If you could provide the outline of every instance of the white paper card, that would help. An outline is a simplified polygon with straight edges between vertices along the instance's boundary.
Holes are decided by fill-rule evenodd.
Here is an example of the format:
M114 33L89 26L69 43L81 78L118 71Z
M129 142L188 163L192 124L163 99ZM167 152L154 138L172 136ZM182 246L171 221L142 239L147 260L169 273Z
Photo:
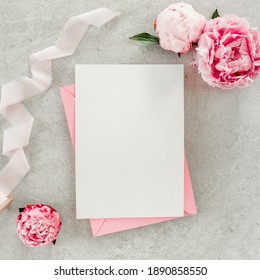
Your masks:
M183 65L76 65L76 189L77 219L92 218L160 217L183 216L184 212L184 88Z

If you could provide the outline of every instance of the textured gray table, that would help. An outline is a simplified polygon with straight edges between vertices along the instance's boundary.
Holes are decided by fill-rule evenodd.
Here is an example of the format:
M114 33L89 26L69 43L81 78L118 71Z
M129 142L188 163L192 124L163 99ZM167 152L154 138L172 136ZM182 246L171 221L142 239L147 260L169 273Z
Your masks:
M163 50L158 47L147 47L128 40L129 36L144 31L153 32L153 21L157 14L171 2L166 0L155 1L143 0L114 1L78 0L35 1L31 0L1 0L0 5L1 18L0 25L0 84L29 73L28 58L30 54L53 44L62 28L69 17L103 6L116 9L122 12L120 17L99 30L92 27L73 57L56 60L53 65L54 83L48 92L26 101L26 106L36 118L30 143L26 150L31 167L31 171L13 193L15 200L9 209L0 214L0 259L251 259L260 258L260 85L260 78L249 89L226 92L211 88L204 83L190 64L192 60L192 53L181 57ZM93 239L88 221L75 219L75 193L74 158L58 86L74 83L74 65L77 63L185 63L185 146L193 185L198 209L198 216L177 220ZM47 203L54 206L61 214L63 221L63 226L56 245L42 248L27 248L20 241L15 231L15 225L19 207L36 202ZM259 12L260 0L241 0L237 1L213 0L187 1L208 18L217 7L221 14L233 13L250 18L251 24L260 28ZM1 168L6 162L5 158L1 157ZM6 127L5 121L1 118L1 127Z

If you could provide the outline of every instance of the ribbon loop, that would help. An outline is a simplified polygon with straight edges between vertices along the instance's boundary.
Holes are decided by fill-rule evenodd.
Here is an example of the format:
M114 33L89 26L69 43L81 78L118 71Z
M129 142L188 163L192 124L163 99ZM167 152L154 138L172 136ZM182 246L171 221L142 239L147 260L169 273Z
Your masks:
M9 195L17 185L29 171L30 167L25 156L23 148L28 145L32 129L34 119L24 106L20 102L43 92L49 88L52 82L52 60L55 59L72 55L76 50L90 25L99 27L111 20L120 13L106 8L101 8L81 15L76 16L69 19L54 46L49 47L31 55L29 59L31 67L31 78L24 76L3 85L0 106L0 112L12 126L4 131L3 154L9 157L10 160L0 173L0 209L10 203L11 198L8 198Z

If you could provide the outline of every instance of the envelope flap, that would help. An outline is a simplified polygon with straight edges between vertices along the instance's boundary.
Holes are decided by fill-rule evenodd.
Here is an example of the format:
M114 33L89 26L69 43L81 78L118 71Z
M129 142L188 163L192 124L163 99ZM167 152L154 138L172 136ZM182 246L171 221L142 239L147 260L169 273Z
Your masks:
M93 234L93 236L98 236L100 231L106 220L105 218L103 219L91 219L90 222Z
M63 94L70 94L75 97L75 84L70 84L72 85L63 86L65 87L60 87L60 92Z
M62 87L60 89L65 112L69 129L70 134L72 142L73 148L75 148L75 94L74 85L68 85L70 86Z
M190 175L186 158L186 154L184 160L184 180L185 184L184 193L184 208L185 212L191 215L197 214L197 210L195 201L194 196L193 190L191 182Z

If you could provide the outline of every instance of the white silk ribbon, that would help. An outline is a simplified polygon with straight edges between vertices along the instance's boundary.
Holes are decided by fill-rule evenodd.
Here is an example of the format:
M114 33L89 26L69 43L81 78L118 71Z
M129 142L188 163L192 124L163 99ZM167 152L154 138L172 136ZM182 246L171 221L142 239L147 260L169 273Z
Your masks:
M101 26L117 16L120 13L106 8L101 8L76 16L69 19L54 46L49 47L31 55L29 59L31 67L31 78L24 76L3 85L0 106L0 112L11 125L10 127L4 130L3 149L3 154L9 158L9 163L0 171L0 206L6 202L9 195L17 185L29 171L30 167L27 161L23 148L29 144L34 118L27 110L21 102L45 91L49 88L52 83L52 60L58 58L69 56L75 52L90 25L97 27Z

